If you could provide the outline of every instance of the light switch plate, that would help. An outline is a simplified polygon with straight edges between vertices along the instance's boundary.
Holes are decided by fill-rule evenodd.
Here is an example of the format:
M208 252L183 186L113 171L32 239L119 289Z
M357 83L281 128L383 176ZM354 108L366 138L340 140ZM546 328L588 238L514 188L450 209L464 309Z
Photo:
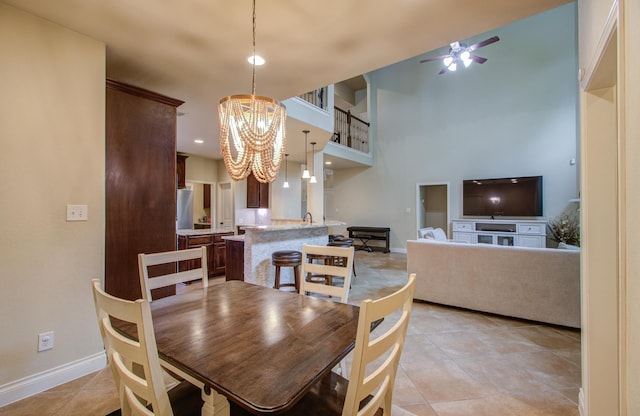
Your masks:
M88 205L67 205L67 221L88 221Z

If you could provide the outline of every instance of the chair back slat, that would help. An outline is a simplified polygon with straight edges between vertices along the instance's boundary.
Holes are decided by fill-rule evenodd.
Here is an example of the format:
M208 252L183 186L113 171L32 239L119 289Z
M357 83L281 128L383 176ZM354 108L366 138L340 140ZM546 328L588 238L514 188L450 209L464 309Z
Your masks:
M139 275L143 298L152 302L152 297L151 290L159 288L200 279L204 288L208 287L207 250L206 246L196 248L149 254L141 253L138 256ZM200 259L200 267L194 268L184 271L178 271L160 276L149 277L149 267L164 264L175 263L177 271L179 262L193 261Z

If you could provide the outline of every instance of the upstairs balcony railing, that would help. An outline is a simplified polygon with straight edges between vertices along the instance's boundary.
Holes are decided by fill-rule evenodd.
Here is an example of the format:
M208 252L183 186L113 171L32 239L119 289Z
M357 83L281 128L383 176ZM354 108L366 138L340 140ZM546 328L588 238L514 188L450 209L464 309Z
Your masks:
M331 139L333 142L362 152L368 154L369 152L369 131L370 123L352 115L349 110L343 110L334 106L334 133ZM327 93L328 89L323 87L297 96L307 102L321 109L327 110Z
M321 109L327 110L327 87L321 87L321 88L299 95L298 97L311 104Z
M334 133L331 140L334 142L364 153L369 153L369 131L370 123L352 115L349 110L346 111L334 106Z

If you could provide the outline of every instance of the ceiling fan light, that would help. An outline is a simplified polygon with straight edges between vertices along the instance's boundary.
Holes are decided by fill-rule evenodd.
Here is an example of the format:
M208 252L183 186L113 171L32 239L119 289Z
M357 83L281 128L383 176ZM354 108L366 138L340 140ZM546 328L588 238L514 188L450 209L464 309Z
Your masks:
M451 72L452 71L456 71L457 67L457 63L454 62L452 63L448 66L448 68Z
M447 67L449 67L453 62L453 58L450 56L448 56L443 59L443 64Z
M468 67L472 62L470 51L466 50L460 54L460 58L463 63L465 67Z

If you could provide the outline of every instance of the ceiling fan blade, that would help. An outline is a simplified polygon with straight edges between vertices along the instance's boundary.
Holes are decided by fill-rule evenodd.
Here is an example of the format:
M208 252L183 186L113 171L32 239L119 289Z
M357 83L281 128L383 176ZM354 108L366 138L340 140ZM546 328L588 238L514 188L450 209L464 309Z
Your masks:
M487 61L487 58L482 57L475 55L471 55L470 58L474 61L479 64L482 64Z
M500 40L498 36L494 36L492 37L487 39L483 41L477 43L468 47L468 51L473 51L477 49L488 45L496 42Z
M443 59L451 55L448 54L446 55L444 55L428 58L420 61L420 63L428 62L432 61L439 60Z
M447 68L442 68L440 72L439 71L438 75L441 75L447 72Z

